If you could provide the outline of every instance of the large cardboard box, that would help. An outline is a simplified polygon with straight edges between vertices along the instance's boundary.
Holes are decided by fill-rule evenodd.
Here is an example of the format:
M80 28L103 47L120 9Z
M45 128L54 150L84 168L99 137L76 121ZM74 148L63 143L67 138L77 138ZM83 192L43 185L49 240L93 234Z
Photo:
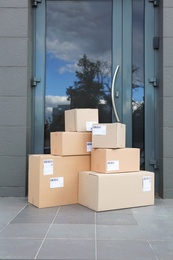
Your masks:
M99 174L95 172L89 171L84 171L79 173L79 192L78 203L93 210L98 211L102 211L119 209L135 207L151 205L155 204L154 203L154 172L143 171L118 174Z
M100 123L99 124L95 124L93 125L92 134L92 147L95 148L124 148L126 144L126 126L125 124L117 123L110 123L106 124Z
M90 132L51 132L50 135L50 153L54 155L60 155L64 156L69 155L89 155L91 154L92 144L92 133Z
M124 148L116 149L92 148L91 155L91 171L94 171L102 173L118 173L135 171L139 171L140 169L140 149L136 148Z
M90 109L84 108L86 109L76 109L66 110L65 113L65 131L70 132L92 131L92 127L93 123L98 123L98 109Z
M54 156L49 154L39 155L29 155L29 161L28 184L28 202L34 205L39 208L51 207L56 206L72 204L76 204L78 201L78 176L80 171L90 170L90 155L78 156L64 156L66 157L58 156Z

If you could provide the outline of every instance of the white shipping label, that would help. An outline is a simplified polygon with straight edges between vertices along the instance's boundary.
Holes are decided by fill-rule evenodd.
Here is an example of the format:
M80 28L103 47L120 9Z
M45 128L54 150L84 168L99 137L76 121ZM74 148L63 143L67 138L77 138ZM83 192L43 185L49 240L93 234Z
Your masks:
M93 124L97 124L99 122L90 121L92 122L87 121L86 124L86 131L92 131L92 128Z
M53 159L46 159L48 160L44 160L43 163L43 174L46 175L53 175Z
M143 192L146 192L151 191L151 177L150 176L147 176L143 177L143 184L142 182L143 186Z
M92 142L87 142L86 144L86 148L87 152L91 152L92 148Z
M107 171L114 171L112 170L116 171L119 170L119 161L107 161Z
M64 177L59 177L55 178L50 178L50 188L59 188L64 187Z
M106 135L106 125L93 125L93 127L92 134L95 135Z

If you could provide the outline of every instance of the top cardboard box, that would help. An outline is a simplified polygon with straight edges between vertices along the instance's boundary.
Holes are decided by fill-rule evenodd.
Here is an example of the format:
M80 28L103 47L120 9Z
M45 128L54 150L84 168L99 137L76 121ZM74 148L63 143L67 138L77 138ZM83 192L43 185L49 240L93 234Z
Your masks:
M70 110L66 110L65 113L65 131L70 132L79 132L92 131L92 126L94 123L98 123L98 109L72 109Z
M111 148L109 149L118 148L125 148L126 140L126 125L121 123L111 123L107 124L99 123L100 124L95 124L93 125L92 136L92 147L95 148Z

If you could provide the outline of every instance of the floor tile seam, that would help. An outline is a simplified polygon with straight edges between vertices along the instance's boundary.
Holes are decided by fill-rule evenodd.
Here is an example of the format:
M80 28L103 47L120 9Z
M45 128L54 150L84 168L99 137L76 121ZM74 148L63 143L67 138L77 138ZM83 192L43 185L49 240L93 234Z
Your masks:
M78 240L82 241L80 240L88 241L92 240L90 241L95 241L95 238L94 237L90 238L86 238L76 237L57 237L59 238L53 237L55 238L51 237L48 237L44 240L75 240L78 241Z
M27 202L28 199L27 198L29 197L25 196L20 196L22 197L18 196L20 197L10 196L0 196L0 201L1 199L4 200L10 200L8 201L14 200L15 203Z
M69 222L63 223L59 223L55 222L55 223L52 224L54 225L58 225L56 226L61 225L69 226L67 225L72 226L83 226L81 225L86 226L91 226L95 227L95 224L93 223L67 223Z
M58 214L58 212L59 212L61 207L60 206L57 210L57 211L53 219L53 220L50 225L41 243L40 247L39 247L37 252L34 258L35 259L36 259L45 241L49 231L53 224Z
M152 220L150 219L146 219L142 218L144 219L139 218L137 221L138 221L138 226L142 227L140 228L145 228L146 226L149 227L166 227L170 228L170 224L171 226L173 222L173 216L170 217L172 218L168 220L166 219L161 219L156 222L156 219L153 218Z
M142 227L140 223L136 217L134 212L132 211L134 217L137 223L139 228L140 228L141 232L143 233L147 240L148 240L148 237L146 233Z
M172 226L172 222L169 223L169 224L161 223L153 223L155 222L151 223L147 223L143 224L142 222L140 223L141 227L139 227L143 230L145 230L146 227L151 228L162 228L160 227L169 228L170 229L170 223ZM171 228L172 230L173 225Z
M121 223L111 223L113 224L107 223L106 224L104 223L102 224L95 224L98 226L138 226L138 223L134 224L129 224L125 223L127 224Z
M75 240L94 241L130 241L141 242L141 241L150 243L155 242L173 243L173 240L165 240L147 239L141 238L131 239L123 238L113 239L99 238L95 239L95 237L89 238L74 237L70 237L66 238L62 237L57 238L53 237L48 237L44 239L47 240ZM15 239L24 240L41 240L44 238L38 237L0 237L0 240L8 240L9 242L9 238L11 240L17 240Z
M143 217L146 216L144 217L150 216L151 217L155 217L157 214L157 217L169 216L172 217L172 214L168 211L166 212L165 212L161 214L160 214L157 212L154 213L156 214L150 213L133 213L135 217L136 216L141 217L139 216Z
M154 249L148 240L149 247L151 248L151 249L153 253L156 258L156 260L159 260L159 258L158 258Z
M44 240L82 240L87 241L85 240L90 241L88 240L97 241L95 242L100 241L132 241L139 242L143 241L145 242L149 242L148 239L142 239L144 238L138 239L131 239L121 238L113 239L99 238L95 239L94 237L92 238L87 238L75 237L75 238L73 237L69 238L71 237L66 238L68 237L64 238L65 237L59 238L61 237L57 238L48 237Z
M9 238L11 240L18 240L16 239L25 240L41 240L44 238L38 237L0 237L0 240L8 240L9 242Z
M26 204L26 205L22 207L10 221L0 230L1 233L15 218L22 212L22 210L26 208L28 204Z
M0 207L5 208L3 209L7 209L8 212L9 210L9 208L16 208L14 209L19 208L20 208L26 205L28 205L27 201L26 203L9 203L11 204L5 203L1 203L0 201Z
M95 211L94 215L95 223L95 243L94 241L95 245L95 260L99 259L98 258L98 256L97 247L98 247L97 242L97 215Z
M146 224L144 225L140 223L139 222L139 226L141 230L149 242L150 241L168 241L166 242L172 241L173 243L173 239L153 239L148 237L150 236L148 236L146 231L145 230ZM153 224L154 225L149 224L146 226L151 228L156 226ZM164 227L171 227L169 226L171 225L168 224L164 225ZM154 232L155 231L151 232L154 233Z
M18 196L20 197L10 196L3 196L5 197L1 196L0 195L0 200L2 200L6 202L6 201L13 202L17 204L18 203L28 203L28 197L22 197Z
M143 241L144 242L148 242L148 239L142 238L136 238L132 239L124 238L119 238L115 239L117 238L112 239L100 238L98 238L97 241L132 241L139 242Z
M0 234L2 230L3 230L4 226L3 224L2 227L0 229ZM6 223L5 225L6 226Z
M173 205L154 205L151 210L151 208L149 210L145 210L145 207L148 208L151 206L140 207L136 208L131 208L133 213L137 214L151 214L151 212L157 213L155 212L158 211L163 211L169 209L173 209ZM135 212L136 210L136 213Z
M173 238L172 240L170 239L148 239L149 242L160 242L169 243L173 243Z
M145 236L147 241L148 241L148 242L151 248L150 242L155 241L166 241L164 242L173 241L171 240L163 240L149 239L147 233L145 232L145 228L143 227L142 226L140 222L140 221L137 220L135 216L135 213L134 216L138 224L138 225ZM153 249L152 250L153 252Z

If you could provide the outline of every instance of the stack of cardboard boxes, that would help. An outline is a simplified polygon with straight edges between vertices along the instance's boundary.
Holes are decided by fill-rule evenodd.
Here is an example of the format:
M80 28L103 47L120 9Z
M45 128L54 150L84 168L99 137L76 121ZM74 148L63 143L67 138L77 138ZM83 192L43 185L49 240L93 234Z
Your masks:
M91 153L92 129L91 127L93 123L98 123L98 109L73 109L71 110L65 111L65 132L52 132L50 136L50 154L41 154L29 155L28 184L28 202L40 208L50 207L63 205L74 204L78 203L78 177L80 171L87 171L91 170Z
M126 208L141 206L152 205L154 204L154 172L140 171L140 149L136 148L125 148L126 136L126 125L119 123L113 123L111 124L94 124L92 132L92 140L91 163L91 171L83 171L79 173L79 198L78 203L97 211L101 211Z
M120 123L102 124L98 122L98 109L73 109L65 111L65 132L52 132L50 138L51 155L29 155L29 174L28 201L32 204L40 208L72 204L78 203L96 211L101 211L141 206L154 205L154 172L140 171L140 150L137 148L126 148L125 142L126 138L126 126Z

